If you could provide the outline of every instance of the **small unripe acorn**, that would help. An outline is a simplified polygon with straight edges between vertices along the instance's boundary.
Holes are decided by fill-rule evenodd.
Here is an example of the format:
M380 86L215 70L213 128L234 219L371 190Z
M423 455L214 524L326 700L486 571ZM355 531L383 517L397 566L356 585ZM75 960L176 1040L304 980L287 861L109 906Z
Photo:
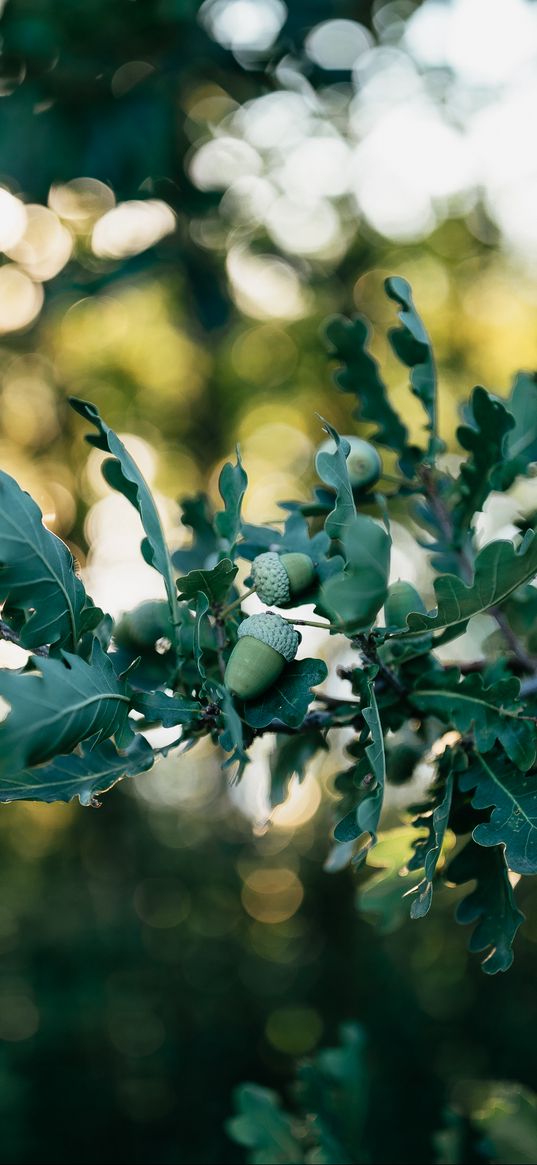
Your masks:
M251 574L259 599L270 606L281 606L287 604L296 596L307 590L313 581L315 572L312 560L305 553L286 553L282 555L270 551L257 555L252 564Z
M171 629L168 604L165 600L149 600L143 602L132 610L122 615L114 630L114 637L118 645L124 648L145 651L154 649L157 642L162 639L170 639Z
M365 440L354 435L345 435L344 439L350 444L350 450L346 460L351 486L355 489L364 489L374 484L380 477L382 470L382 462L380 456L375 447ZM319 448L318 452L334 453L335 449L335 442L329 437Z
M421 597L412 584L404 580L399 580L390 585L384 607L386 626L396 626L400 627L405 625L407 615L411 612L425 613L426 608Z
M238 640L232 651L227 664L224 682L232 692L245 701L257 698L270 688L284 669L285 665L294 659L300 642L300 635L287 621L277 614L267 612L250 616L241 623L238 630Z

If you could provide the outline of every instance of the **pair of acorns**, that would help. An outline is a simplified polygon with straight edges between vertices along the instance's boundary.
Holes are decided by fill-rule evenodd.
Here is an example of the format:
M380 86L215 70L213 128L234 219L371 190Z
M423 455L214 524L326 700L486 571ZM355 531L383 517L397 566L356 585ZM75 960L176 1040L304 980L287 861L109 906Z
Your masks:
M286 665L294 659L300 642L300 635L291 624L276 612L265 612L248 617L239 625L237 642L232 651L226 667L225 684L242 700L255 700L274 684ZM260 554L252 563L251 576L259 598L268 606L285 607L293 604L293 600L310 589L315 579L315 567L310 557L303 553L285 553L281 555L271 551ZM115 637L119 646L145 651L156 644L165 651L169 641L169 617L165 601L150 601L123 616L115 630ZM351 486L357 490L366 490L378 480L382 467L378 452L366 441L353 435L346 437L350 445L347 464ZM321 445L318 452L334 452L334 443L330 438Z
M238 627L238 638L227 663L224 682L229 689L242 700L251 700L259 697L275 683L285 666L295 658L301 638L293 626L277 613L263 612L247 617ZM285 606L311 586L315 575L314 565L310 557L303 553L287 553L280 556L274 552L266 552L257 556L252 563L251 576L258 597L269 606Z
M300 635L284 618L276 613L267 612L252 615L241 623L238 630L238 640L231 653L225 672L225 683L232 692L245 701L258 698L275 683L287 663L294 659L300 642ZM314 567L308 556L301 554L278 555L270 552L259 555L252 564L252 574L259 597L265 602L277 605L290 599L308 587L313 579ZM389 587L384 610L387 626L404 626L409 611L425 611L425 607L419 594L411 584L399 579ZM295 580L299 580L300 589L295 589ZM277 592L276 580L281 588ZM282 580L285 571L286 583Z
M248 617L239 625L238 638L227 664L224 682L234 694L246 701L258 698L274 684L286 665L295 658L300 641L300 634L280 614L265 612ZM258 596L268 606L284 607L311 587L316 571L312 561L305 553L288 553L280 556L273 552L264 552L252 562L251 576ZM378 453L368 442L354 436L346 437L351 447L347 459L350 483L356 489L366 489L379 479L382 466ZM320 447L319 452L333 452L333 442L330 438Z

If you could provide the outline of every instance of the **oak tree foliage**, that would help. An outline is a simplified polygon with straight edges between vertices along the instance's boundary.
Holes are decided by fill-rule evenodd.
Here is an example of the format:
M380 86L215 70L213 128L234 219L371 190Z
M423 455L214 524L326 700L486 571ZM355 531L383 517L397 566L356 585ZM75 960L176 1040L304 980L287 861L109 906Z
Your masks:
M325 759L344 730L348 765L336 778L336 817L327 868L367 867L378 838L391 781L411 781L417 763L427 762L431 775L425 800L415 808L405 869L412 879L383 900L383 910L405 908L414 920L427 914L440 883L468 887L457 906L457 921L473 926L469 949L484 952L484 971L507 970L522 915L516 904L516 877L537 874L537 658L533 655L537 542L536 530L478 545L475 520L494 492L510 489L518 476L532 474L537 450L537 415L534 374L520 371L505 400L480 385L470 392L457 433L461 464L455 473L443 457L446 435L438 432L438 379L431 342L404 278L392 277L385 286L395 308L389 343L408 372L408 392L424 413L419 437L414 441L369 349L369 327L363 318L330 320L325 332L337 390L355 397L354 417L383 457L386 476L361 486L349 472L353 454L350 442L319 418L319 441L332 441L316 458L317 485L309 502L282 500L280 522L256 527L242 517L248 479L239 452L220 472L220 502L201 496L183 499L177 517L178 551L169 544L158 507L136 463L93 404L73 399L72 406L91 427L86 439L106 454L102 468L106 482L136 508L141 522L141 554L162 578L162 600L128 612L115 624L90 600L68 548L45 527L37 505L7 473L0 474L0 635L27 651L20 667L0 669L0 801L78 799L90 807L121 778L148 773L162 751L152 745L152 728L177 729L172 747L189 747L209 735L233 781L244 773L254 741L268 734L273 745L269 762L272 805L282 802L294 774L301 780L313 759ZM237 644L248 642L248 666L263 668L273 647L238 632L251 610L243 596L252 586L251 565L261 553L276 556L282 565L306 554L314 567L314 582L277 615L298 628L310 621L326 630L320 658L308 658L303 646L262 694L239 700L226 680L228 661ZM392 582L390 516L393 511L415 533L417 553L427 556L433 579L430 594L415 595L396 617L383 615ZM293 1123L268 1096L252 1089L241 1096L233 1131L242 1144L250 1144L252 1122L263 1119L267 1141L295 1139ZM459 663L456 641L484 613L497 625L497 634L474 661ZM337 687L325 688L328 658L335 661L345 639L354 654ZM317 1143L334 1134L319 1116Z

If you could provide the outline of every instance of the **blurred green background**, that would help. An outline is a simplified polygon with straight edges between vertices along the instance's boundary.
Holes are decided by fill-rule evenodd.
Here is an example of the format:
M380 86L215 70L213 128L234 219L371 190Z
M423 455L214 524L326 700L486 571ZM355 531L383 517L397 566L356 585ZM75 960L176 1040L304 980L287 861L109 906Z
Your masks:
M537 113L537 6L530 0L347 0L109 0L8 0L0 5L0 463L37 497L49 525L71 545L96 600L115 614L158 592L158 578L140 562L137 522L99 479L100 455L89 453L65 399L71 393L93 400L126 440L155 486L177 542L173 499L207 486L214 495L219 469L239 439L251 483L246 510L249 520L271 521L279 499L307 495L312 453L321 436L316 411L347 431L350 405L333 391L318 326L328 313L363 309L374 323L373 349L386 364L397 400L405 376L388 357L383 330L393 314L382 293L383 278L394 271L408 277L435 343L441 372L441 426L452 456L458 403L476 382L503 394L515 369L536 366L537 171L532 131ZM341 1022L358 1019L367 1034L371 1099L366 1133L371 1161L428 1162L446 1104L473 1078L513 1079L536 1088L534 984L537 905L531 882L520 904L530 918L518 937L516 965L506 978L487 979L465 951L466 935L449 920L454 895L440 891L429 919L385 933L355 912L356 887L349 872L325 874L332 776L342 757L328 759L265 825L266 754L261 750L242 789L227 789L216 758L202 746L109 795L98 813L77 806L9 805L1 811L0 980L1 1161L9 1162L227 1162L241 1153L222 1131L236 1083L248 1078L281 1089L293 1078L294 1060L335 1039ZM380 911L394 878L369 885L368 910Z

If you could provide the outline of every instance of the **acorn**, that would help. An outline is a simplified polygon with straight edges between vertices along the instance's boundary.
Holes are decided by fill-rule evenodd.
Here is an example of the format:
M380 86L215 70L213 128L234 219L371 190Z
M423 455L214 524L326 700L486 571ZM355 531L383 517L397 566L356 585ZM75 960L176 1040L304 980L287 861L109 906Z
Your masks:
M367 441L354 435L345 435L344 439L349 443L351 447L346 459L350 482L353 489L366 489L375 483L380 477L382 470L382 461L376 448ZM335 442L329 437L319 448L318 453L335 453Z
M171 627L168 604L166 600L149 600L143 602L132 610L122 615L115 628L114 635L117 644L126 649L141 651L148 651L155 648L156 643L161 640L170 640L171 632Z
M287 664L294 659L300 642L300 635L281 615L269 612L251 615L240 624L238 631L238 640L232 651L227 664L224 681L228 688L243 701L252 700L260 696L273 685Z
M281 606L287 604L296 596L308 589L312 584L315 574L313 562L305 553L287 553L280 555L269 551L258 555L252 563L251 574L258 595L262 602L271 606Z
M406 623L406 617L411 612L426 613L426 608L421 597L412 584L404 580L398 580L389 586L384 608L386 626L404 627Z

